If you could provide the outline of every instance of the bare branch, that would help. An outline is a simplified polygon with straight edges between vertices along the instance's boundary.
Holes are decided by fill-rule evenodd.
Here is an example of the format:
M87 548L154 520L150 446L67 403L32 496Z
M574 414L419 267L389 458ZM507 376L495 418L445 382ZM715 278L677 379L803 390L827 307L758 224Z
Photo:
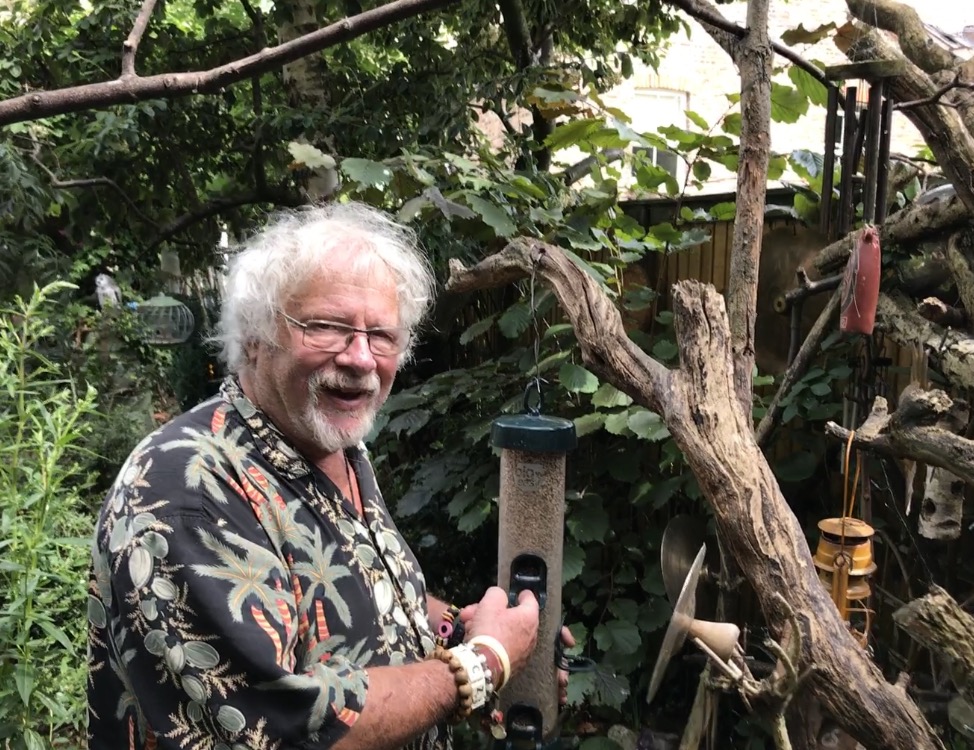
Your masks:
M957 72L951 81L937 89L931 96L921 99L894 104L894 108L900 110L905 110L927 105L934 105L940 102L943 96L955 89L961 89L974 90L974 82L964 82L960 80L960 72ZM945 106L957 106L950 102L941 102Z
M666 0L672 5L682 10L705 26L711 26L706 30L724 50L737 62L737 46L734 40L743 38L747 30L743 27L724 17L714 5L704 0ZM774 52L808 73L819 82L827 86L833 86L822 69L805 59L784 44L772 41L771 45Z
M798 352L795 358L786 371L767 411L755 431L755 438L759 446L765 447L784 409L780 403L794 386L806 373L818 352L819 346L831 328L831 324L839 308L840 294L836 291L820 314Z
M574 263L556 247L529 238L516 238L502 251L469 268L455 259L450 261L450 275L446 285L447 292L459 293L507 285L536 273L551 287L572 323L581 346L583 361L593 371L633 397L636 401L661 412L669 389L670 371L639 348L626 334L619 311L591 276Z
M607 149L597 154L592 154L577 162L565 168L561 175L565 184L570 186L589 173L593 166L601 160L603 160L607 163L621 160L625 153L623 149Z
M737 209L734 224L727 301L727 311L730 323L734 358L734 381L742 411L750 414L752 398L752 376L755 350L754 339L759 262L762 245L770 147L770 117L772 52L768 34L769 0L749 0L747 12L747 34L742 41L738 65L741 76L741 126L737 180Z
M867 25L895 33L900 47L908 59L927 73L953 68L960 61L950 52L940 45L932 43L919 15L914 8L892 0L846 0L851 13Z
M853 445L858 448L877 452L888 456L921 461L929 465L944 468L969 483L974 484L974 442L957 434L956 430L961 428L954 414L957 409L965 406L957 404L941 390L926 391L911 385L902 392L896 412L889 414L886 399L880 396L875 399L871 412L863 424L852 436ZM850 431L833 422L828 422L825 427L827 433L845 442L849 439Z
M173 98L195 94L212 93L249 77L278 68L283 65L405 19L454 4L458 0L396 0L387 4L340 21L280 45L206 71L167 73L146 77L137 76L49 91L32 92L0 102L0 125L33 120L56 115L158 98Z
M122 79L136 76L135 65L135 60L138 48L158 0L144 0L134 24L131 32L123 44L121 67L121 75Z
M148 249L152 249L193 225L226 211L246 205L263 204L286 207L297 207L306 203L299 194L282 189L265 188L232 195L215 198L203 204L197 208L177 218L161 228L148 245Z

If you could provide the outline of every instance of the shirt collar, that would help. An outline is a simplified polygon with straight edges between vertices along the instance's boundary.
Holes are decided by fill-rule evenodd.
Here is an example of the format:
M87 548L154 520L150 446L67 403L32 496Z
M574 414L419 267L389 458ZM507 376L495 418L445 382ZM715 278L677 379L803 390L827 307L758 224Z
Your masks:
M288 440L280 430L263 411L258 408L244 393L236 375L230 375L224 381L221 387L221 396L232 408L236 410L250 430L255 440L255 445L264 458L278 471L289 478L296 479L306 476L312 472L312 466Z

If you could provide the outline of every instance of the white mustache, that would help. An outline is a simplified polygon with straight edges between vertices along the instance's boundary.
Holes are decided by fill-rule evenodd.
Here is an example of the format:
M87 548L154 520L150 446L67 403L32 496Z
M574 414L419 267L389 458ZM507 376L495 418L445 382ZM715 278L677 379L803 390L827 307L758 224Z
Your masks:
M372 373L363 377L357 377L339 371L331 372L317 371L309 378L308 385L312 391L322 388L337 390L360 391L365 392L371 395L377 393L380 387L380 381L377 373Z

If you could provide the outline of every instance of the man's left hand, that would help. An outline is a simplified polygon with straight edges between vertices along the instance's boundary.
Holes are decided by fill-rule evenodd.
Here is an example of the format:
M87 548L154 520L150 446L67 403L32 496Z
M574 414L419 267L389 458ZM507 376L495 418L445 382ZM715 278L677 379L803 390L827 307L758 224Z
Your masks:
M569 674L567 670L559 669L557 675L559 695L559 705L564 706L567 702L567 690ZM566 649L574 647L576 643L575 639L571 632L567 626L562 626L561 633L560 632L562 644ZM477 603L465 606L460 613L460 618L466 627L469 621L473 619L477 609Z

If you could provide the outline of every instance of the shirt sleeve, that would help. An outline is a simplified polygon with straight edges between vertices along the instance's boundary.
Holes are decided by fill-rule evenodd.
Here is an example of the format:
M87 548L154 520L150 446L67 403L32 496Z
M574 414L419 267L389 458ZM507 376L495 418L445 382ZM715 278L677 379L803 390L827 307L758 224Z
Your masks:
M368 682L364 669L337 655L296 675L294 649L300 623L288 569L257 525L245 527L205 513L184 512L170 517L115 516L115 523L126 527L110 531L106 553L113 601L108 607L113 666L126 687L116 711L134 709L156 738L160 750L243 745L255 749L282 747L327 747L342 737L364 708Z

